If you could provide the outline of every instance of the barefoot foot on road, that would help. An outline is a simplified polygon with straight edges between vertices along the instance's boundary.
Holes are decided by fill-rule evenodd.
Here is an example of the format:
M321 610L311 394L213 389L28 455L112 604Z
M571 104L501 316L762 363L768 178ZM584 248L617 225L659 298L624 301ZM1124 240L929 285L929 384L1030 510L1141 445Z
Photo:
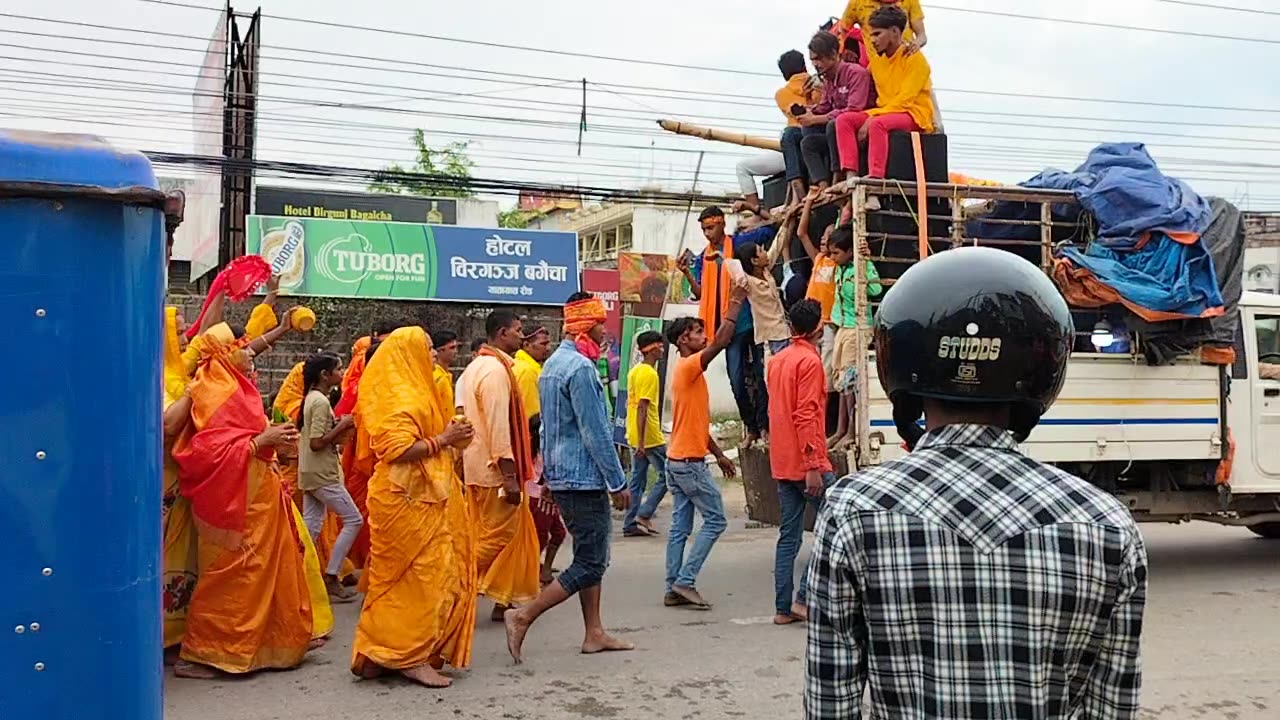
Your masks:
M529 628L528 624L520 620L518 610L508 610L503 617L507 638L507 646L514 663L518 665L522 663L522 645Z
M799 603L793 603L790 612L792 616L798 621L803 622L807 622L808 618L808 608L806 605Z
M209 666L182 660L179 660L174 667L174 673L176 677L189 679L210 680L219 679L222 675L221 671Z
M635 649L634 644L613 637L603 632L585 638L581 648L582 654L594 654L604 652L630 651Z
M403 676L428 688L442 689L450 687L453 684L451 679L441 674L429 665L426 664L400 671Z

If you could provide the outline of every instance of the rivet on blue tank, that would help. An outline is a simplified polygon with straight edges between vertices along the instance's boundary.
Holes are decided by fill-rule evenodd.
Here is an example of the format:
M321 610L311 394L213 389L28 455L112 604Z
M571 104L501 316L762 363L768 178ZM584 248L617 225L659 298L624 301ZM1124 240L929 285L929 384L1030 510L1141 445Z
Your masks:
M45 669L45 664L41 662L35 663L34 668L37 672L43 672Z
M42 571L43 576L48 577L53 574L53 569L49 567L45 567Z
M29 627L32 632L39 632L41 627L39 622L32 622Z
M20 635L25 633L26 629L24 626L20 625L15 627L14 632Z
M36 459L42 461L47 458L47 454L43 451L37 451L36 455Z
M38 308L35 312L36 316L40 318L46 317L47 311L43 308Z

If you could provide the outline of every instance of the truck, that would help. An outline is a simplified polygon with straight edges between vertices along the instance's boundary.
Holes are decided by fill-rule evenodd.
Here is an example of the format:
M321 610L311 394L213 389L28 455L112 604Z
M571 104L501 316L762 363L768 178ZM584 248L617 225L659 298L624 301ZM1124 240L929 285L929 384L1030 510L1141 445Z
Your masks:
M1210 364L1198 353L1181 356L1167 364L1149 365L1139 352L1140 335L1128 352L1074 352L1070 357L1064 386L1059 398L1021 447L1031 457L1060 467L1117 496L1140 522L1179 522L1195 520L1245 527L1263 538L1280 539L1280 296L1244 291L1238 304L1239 322L1232 365ZM1030 259L1037 256L1047 272L1054 253L1054 206L1075 201L1067 192L863 179L849 191L856 238L872 248L898 245L897 257L872 249L872 262L907 264L948 245L1000 243ZM895 429L890 401L877 382L870 318L863 316L859 325L857 440L847 459L849 468L863 468L891 461L907 452ZM1036 242L965 237L966 208L989 199L1039 206ZM888 217L912 218L916 207L929 208L922 217L909 223L918 234L886 231ZM872 194L885 198L918 200L916 205L867 210L867 198ZM859 307L868 306L865 264L857 257ZM900 254L905 242L919 250L915 257ZM946 235L930 235L945 227Z

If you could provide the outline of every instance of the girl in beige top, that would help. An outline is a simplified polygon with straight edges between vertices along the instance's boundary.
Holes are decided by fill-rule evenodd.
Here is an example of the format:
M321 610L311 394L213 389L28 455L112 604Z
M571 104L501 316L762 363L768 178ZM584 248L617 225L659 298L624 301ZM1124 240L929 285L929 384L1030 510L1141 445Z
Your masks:
M766 344L770 354L775 354L788 345L791 337L791 330L787 322L778 286L772 275L768 255L763 249L752 243L746 243L737 249L737 257L741 262L745 273L738 281L746 287L751 308L756 344Z

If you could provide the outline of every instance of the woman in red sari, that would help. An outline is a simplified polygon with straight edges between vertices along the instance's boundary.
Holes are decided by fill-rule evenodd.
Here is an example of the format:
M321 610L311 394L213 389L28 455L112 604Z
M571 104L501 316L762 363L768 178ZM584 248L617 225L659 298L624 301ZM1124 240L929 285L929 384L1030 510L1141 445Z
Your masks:
M178 676L208 679L223 673L241 674L263 669L290 669L300 664L312 638L312 609L304 570L301 538L275 462L275 448L297 443L297 430L291 425L269 425L255 383L250 379L252 356L245 339L237 340L227 324L219 324L191 342L201 356L191 389L191 428L176 441L172 456L178 467L182 495L190 500L199 536L199 580L191 599L179 663L175 670Z

